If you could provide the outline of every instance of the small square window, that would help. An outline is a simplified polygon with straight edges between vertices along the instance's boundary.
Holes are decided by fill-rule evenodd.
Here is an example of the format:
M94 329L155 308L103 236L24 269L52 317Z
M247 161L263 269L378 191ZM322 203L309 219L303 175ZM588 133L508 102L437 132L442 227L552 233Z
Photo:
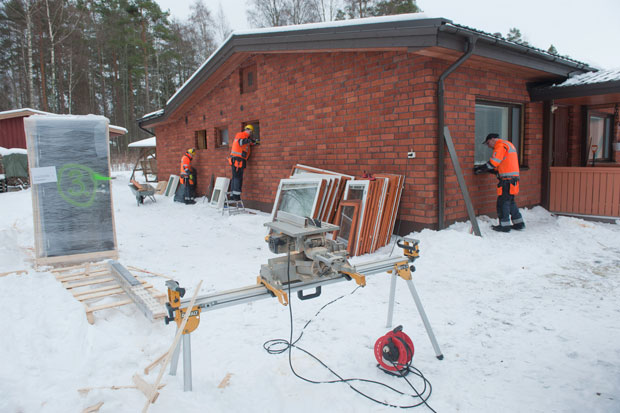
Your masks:
M258 143L260 140L260 125L258 120L255 121L245 122L242 125L241 131L242 129L243 131L246 125L251 125L254 129L252 136Z
M206 130L198 130L200 131L195 131L195 147L198 149L207 149L207 137Z
M217 147L228 146L229 144L229 137L228 128L226 127L222 127L220 128L215 128L216 145Z

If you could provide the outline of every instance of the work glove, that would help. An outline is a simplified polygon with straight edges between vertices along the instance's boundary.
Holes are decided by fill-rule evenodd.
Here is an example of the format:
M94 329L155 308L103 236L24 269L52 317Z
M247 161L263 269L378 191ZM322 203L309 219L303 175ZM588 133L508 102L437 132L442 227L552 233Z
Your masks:
M194 178L194 177L191 173L189 176L190 181L191 180L195 179Z
M484 173L487 171L486 165L478 165L474 167L474 174L477 175Z
M484 164L475 166L474 169L474 174L478 175L484 173L495 173L495 169L492 167L487 163Z

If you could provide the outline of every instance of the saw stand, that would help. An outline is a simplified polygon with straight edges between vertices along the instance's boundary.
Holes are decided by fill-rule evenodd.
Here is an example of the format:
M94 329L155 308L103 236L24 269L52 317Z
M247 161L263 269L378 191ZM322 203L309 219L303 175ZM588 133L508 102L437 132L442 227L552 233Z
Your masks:
M363 277L355 280L359 285L365 285L365 276L382 273L391 273L391 279L387 323L388 328L392 326L397 277L403 278L406 282L435 352L437 359L442 360L443 356L412 280L412 272L416 270L412 263L419 256L418 241L406 238L396 244L403 249L405 257L394 257L355 265L356 272ZM201 311L208 311L251 302L261 299L274 297L274 293L263 284L256 285L220 292L197 297L189 318L183 332L182 340L183 348L184 391L192 391L191 350L190 334L198 327ZM176 281L170 280L166 282L169 301L166 305L170 316L165 318L166 324L172 321L176 321L178 326L188 308L189 299L180 300L185 292ZM338 273L337 274L308 281L295 282L285 286L286 292L290 289L290 293L313 289L320 291L320 286L353 279L347 273ZM174 351L170 366L170 375L176 375L181 349L181 340Z

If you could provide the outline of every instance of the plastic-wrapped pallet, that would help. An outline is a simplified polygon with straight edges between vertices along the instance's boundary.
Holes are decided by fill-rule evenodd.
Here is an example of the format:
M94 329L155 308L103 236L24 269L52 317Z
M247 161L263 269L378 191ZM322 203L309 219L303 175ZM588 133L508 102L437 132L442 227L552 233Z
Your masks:
M114 223L110 175L108 118L92 115L82 116L60 115L47 116L35 115L24 120L27 141L33 204L36 261L37 265L88 261L117 257L117 247Z

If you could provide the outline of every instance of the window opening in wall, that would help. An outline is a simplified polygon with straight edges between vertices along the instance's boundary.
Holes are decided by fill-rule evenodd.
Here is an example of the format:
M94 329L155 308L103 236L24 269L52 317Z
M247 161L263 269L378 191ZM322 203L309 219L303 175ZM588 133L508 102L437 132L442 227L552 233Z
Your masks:
M229 144L229 135L228 128L226 127L218 127L220 128L215 128L216 146L220 147L223 146L228 146Z
M198 149L207 149L207 137L206 130L197 130L199 131L195 131L195 147Z
M519 156L519 162L523 165L523 106L520 104L478 101L477 100L475 110L475 164L482 164L488 161L492 153L491 149L481 143L489 133L498 133L501 139L509 140L515 147Z
M257 89L257 76L256 65L253 65L248 67L240 69L240 93L242 94L252 92Z
M591 161L593 160L610 161L612 152L611 148L612 144L612 134L613 116L601 113L590 113L588 121L588 160Z
M241 129L244 130L245 126L248 125L252 125L254 129L253 136L257 143L260 143L260 124L258 120L255 121L245 122L244 122Z

